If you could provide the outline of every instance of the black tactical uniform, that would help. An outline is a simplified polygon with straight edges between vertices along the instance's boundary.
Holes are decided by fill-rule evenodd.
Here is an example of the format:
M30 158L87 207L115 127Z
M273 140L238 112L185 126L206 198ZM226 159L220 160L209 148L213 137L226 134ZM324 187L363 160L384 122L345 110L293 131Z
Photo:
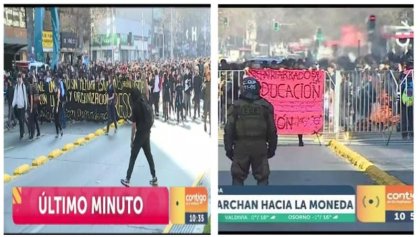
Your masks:
M228 120L225 129L224 140L226 156L232 160L231 172L233 181L233 185L243 185L244 181L247 177L249 172L249 168L252 167L252 172L259 185L268 185L268 178L270 173L268 159L274 156L277 145L277 132L274 120L274 111L273 106L259 95L260 91L260 86L258 81L253 78L249 77L243 79L241 90L241 94L239 98L228 111Z

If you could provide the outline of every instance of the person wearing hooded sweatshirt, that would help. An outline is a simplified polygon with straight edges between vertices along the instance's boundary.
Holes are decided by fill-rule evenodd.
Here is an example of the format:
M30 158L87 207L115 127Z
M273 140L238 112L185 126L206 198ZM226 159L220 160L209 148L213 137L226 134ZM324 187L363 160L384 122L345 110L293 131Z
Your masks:
M136 88L132 90L130 98L131 100L133 110L132 111L132 116L131 120L132 122L131 145L131 154L130 158L129 165L125 179L121 179L121 183L128 188L130 185L130 181L134 166L140 149L143 149L145 155L150 168L150 172L152 176L152 180L150 180L150 185L157 185L157 181L158 181L156 176L155 167L150 145L150 138L151 128L153 125L153 111L151 107L148 103L146 99L142 96L139 90Z
M256 180L258 185L268 185L269 172L270 173L268 160L274 156L277 145L277 131L274 119L274 110L272 105L266 100L260 97L260 83L254 78L248 77L243 79L241 87L241 95L228 110L227 119L224 134L224 142L226 155L232 162L231 168L232 182L233 185L244 185L244 181L247 177L251 166L253 175Z

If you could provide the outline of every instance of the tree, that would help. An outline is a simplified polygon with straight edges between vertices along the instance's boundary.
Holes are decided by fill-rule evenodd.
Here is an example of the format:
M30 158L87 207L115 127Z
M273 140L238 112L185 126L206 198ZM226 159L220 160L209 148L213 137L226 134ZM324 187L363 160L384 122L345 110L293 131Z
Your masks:
M64 7L59 9L61 28L61 32L69 32L76 33L79 38L79 48L83 50L85 42L89 41L91 37L91 19L90 8L68 8Z

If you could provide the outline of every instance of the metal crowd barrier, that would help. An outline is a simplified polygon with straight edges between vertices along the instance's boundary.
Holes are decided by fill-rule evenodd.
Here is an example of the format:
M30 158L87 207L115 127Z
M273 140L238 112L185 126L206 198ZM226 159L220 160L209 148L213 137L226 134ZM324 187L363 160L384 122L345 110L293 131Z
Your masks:
M365 71L356 70L352 71L337 71L332 74L326 72L324 91L324 127L323 134L339 135L348 132L359 134L373 134L389 132L407 134L412 137L413 129L413 106L408 106L403 103L401 97L403 92L407 89L408 81L412 81L413 75L412 70L405 74L394 71ZM241 81L244 75L244 70L218 70L219 83L218 106L219 123L222 128L227 119L227 111L232 103L239 97Z

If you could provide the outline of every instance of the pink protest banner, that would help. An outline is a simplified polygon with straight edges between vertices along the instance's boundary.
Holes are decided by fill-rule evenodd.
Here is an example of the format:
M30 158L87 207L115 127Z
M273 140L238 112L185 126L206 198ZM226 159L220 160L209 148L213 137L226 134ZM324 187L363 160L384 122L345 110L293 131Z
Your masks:
M274 107L275 118L278 134L310 134L321 133L323 129L323 114L324 88L325 72L318 70L284 70L262 69L250 69L247 74L257 79L261 85L261 89L260 93L262 97L269 101Z

